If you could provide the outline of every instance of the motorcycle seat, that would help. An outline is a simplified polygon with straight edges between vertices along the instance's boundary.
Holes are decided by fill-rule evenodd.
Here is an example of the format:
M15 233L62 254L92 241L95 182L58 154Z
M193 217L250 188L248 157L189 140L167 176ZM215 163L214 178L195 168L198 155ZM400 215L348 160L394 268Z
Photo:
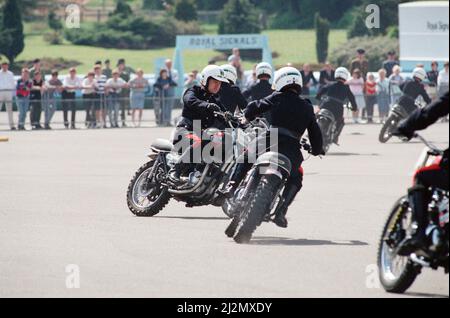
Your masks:
M171 152L173 149L173 145L170 141L163 139L157 139L151 146L151 148L156 150L160 152Z

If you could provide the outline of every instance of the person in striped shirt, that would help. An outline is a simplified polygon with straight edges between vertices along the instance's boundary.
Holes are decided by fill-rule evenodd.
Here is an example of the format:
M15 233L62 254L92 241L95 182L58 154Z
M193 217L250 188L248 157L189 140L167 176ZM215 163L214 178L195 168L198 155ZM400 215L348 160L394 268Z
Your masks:
M94 128L96 126L99 128L106 128L106 105L105 88L107 80L108 80L106 76L102 74L102 66L98 64L94 67L95 78L96 84L96 95L97 101L95 107L95 112L96 124L94 124Z

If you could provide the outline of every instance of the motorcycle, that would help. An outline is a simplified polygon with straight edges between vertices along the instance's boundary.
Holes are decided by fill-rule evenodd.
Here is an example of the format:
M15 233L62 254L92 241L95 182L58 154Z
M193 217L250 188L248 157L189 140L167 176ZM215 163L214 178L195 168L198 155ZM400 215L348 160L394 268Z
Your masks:
M326 109L322 109L316 114L316 119L322 133L323 139L323 148L325 153L329 153L328 152L331 146L336 138L337 130L336 118L332 112Z
M432 196L428 206L429 219L430 223L426 231L428 251L417 251L406 257L398 255L398 250L405 238L410 237L417 228L417 224L412 221L412 210L407 197L400 198L395 204L389 216L382 235L379 247L378 256L378 262L380 282L387 292L396 293L403 293L410 288L423 268L431 268L435 270L443 266L447 275L449 271L449 192L436 188L432 190ZM415 137L422 141L427 147L420 158L417 165L417 171L432 165L440 164L444 153L443 151L437 148L422 137L416 133Z
M242 244L249 243L255 230L264 222L271 222L277 207L282 203L282 192L290 175L291 169L291 162L287 157L279 153L273 152L267 152L259 157L245 178L238 187L233 198L229 201L231 213L233 220L224 233L230 238L234 238L235 242ZM305 138L301 142L301 148L306 151L311 152L311 147Z
M393 133L396 129L401 121L407 118L410 114L404 107L399 104L394 104L391 109L387 119L384 123L380 132L379 137L379 142L384 143L388 142L393 136ZM427 104L423 101L419 99L415 101L415 105L419 108L423 107ZM409 141L406 139L402 139L404 142Z
M194 171L190 172L188 177L183 178L183 184L175 183L169 174L179 162L182 155L175 150L171 141L160 139L156 140L151 146L152 151L148 156L151 160L138 169L128 186L127 195L127 204L130 211L135 215L141 217L153 217L162 211L172 198L178 201L186 203L186 207L206 206L211 204L220 206L223 204L217 204L218 195L217 190L228 182L229 176L236 163L239 153L248 143L251 138L250 133L241 133L243 128L249 128L241 126L241 119L229 113L216 112L214 116L223 118L230 129L222 130L214 128L207 129L203 134L209 139L205 142L212 144L214 151L214 158L219 159L206 163L196 164ZM186 138L192 141L193 148L202 147L202 139L194 134L187 134ZM224 152L226 142L231 140L233 144L232 151ZM251 132L256 132L259 128L250 123Z

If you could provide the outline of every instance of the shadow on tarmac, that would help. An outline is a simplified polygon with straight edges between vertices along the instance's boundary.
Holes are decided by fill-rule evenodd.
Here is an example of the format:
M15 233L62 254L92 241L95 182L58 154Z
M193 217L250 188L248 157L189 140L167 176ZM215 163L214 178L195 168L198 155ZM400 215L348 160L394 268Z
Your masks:
M326 240L317 240L299 239L295 239L279 237L254 237L249 244L253 245L276 246L276 245L287 246L326 246L324 245L331 246L368 246L369 244L365 242L354 240L347 241L343 242L337 242Z

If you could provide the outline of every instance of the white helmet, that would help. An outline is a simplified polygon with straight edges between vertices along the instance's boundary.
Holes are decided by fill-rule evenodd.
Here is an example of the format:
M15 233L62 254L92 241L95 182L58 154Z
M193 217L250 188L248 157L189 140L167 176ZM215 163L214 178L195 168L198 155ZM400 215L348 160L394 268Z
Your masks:
M300 71L293 67L284 67L277 71L274 78L273 86L276 91L280 91L287 86L293 85L297 85L302 88L303 82L302 76L300 72Z
M235 84L237 80L238 75L237 74L236 68L229 64L224 64L226 65L222 65L221 68L224 72L224 74L225 78L229 80L232 84Z
M338 79L342 79L346 81L349 80L350 76L350 72L344 67L340 67L336 69L335 74L335 78Z
M205 87L208 85L208 82L210 78L212 78L221 82L224 82L228 83L228 81L225 77L224 71L218 66L214 65L208 65L210 66L205 67L201 73L201 85Z
M263 62L256 66L256 74L257 78L258 78L263 75L266 75L270 77L271 79L273 76L273 71L272 67L269 63Z
M419 67L418 67L413 70L413 77L420 79L422 81L423 81L427 78L427 74L425 70L423 68Z

